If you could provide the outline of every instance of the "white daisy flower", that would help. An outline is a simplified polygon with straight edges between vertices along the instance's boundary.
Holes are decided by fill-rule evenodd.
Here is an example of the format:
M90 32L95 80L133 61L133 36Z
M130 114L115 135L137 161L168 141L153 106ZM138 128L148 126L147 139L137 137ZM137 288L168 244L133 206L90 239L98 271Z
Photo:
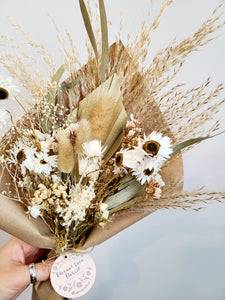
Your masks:
M0 100L12 99L13 98L19 93L19 89L13 82L11 78L9 78L3 79L0 75Z
M39 152L41 153L36 153L37 158L35 159L33 167L33 171L38 174L40 174L42 173L49 176L52 171L57 165L57 155L49 156L45 153Z
M27 155L27 157L23 162L21 166L22 167L27 169L31 172L33 172L37 174L41 174L50 175L50 174L52 171L57 165L57 155L49 156L45 153L41 152L40 153L36 152L34 154L30 153L30 155ZM27 153L26 151L25 154Z
M144 136L144 141L141 146L145 154L152 156L156 156L165 160L165 159L169 158L171 153L172 153L172 148L171 139L167 136L162 136L162 134L161 133L153 132L147 137ZM139 146L140 148L140 143Z
M155 169L154 168L154 160L149 160L148 163L143 162L138 164L136 168L132 170L132 175L136 176L136 179L142 184L144 184L146 182L150 182L150 180L156 173Z
M49 176L52 170L52 167L43 159L39 159L41 160L36 160L34 163L33 168L33 172L37 174L44 174L48 176L48 174Z
M106 148L103 148L101 145L101 141L96 139L91 141L83 143L82 148L83 146L84 154L88 157L101 157L103 154Z
M57 155L46 155L44 152L45 156L45 159L47 163L49 163L52 168L56 168L57 166Z
M8 161L16 164L20 164L23 176L24 174L25 176L26 170L23 168L25 167L23 164L24 161L29 158L33 159L35 151L35 149L24 144L19 140L18 140L10 150L11 154L11 156L8 160Z
M141 164L143 169L145 170L146 169L150 169L154 168L154 173L157 174L161 167L161 162L158 158L154 157L145 156L142 161L139 162L139 164Z

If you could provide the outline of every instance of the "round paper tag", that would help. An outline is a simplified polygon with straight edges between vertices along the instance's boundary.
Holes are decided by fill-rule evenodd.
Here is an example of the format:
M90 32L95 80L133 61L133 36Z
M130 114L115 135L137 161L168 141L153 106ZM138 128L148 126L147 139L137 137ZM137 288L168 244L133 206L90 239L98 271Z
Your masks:
M93 285L95 280L96 273L96 269L95 264L92 258L87 254L82 255L78 255L71 253L62 255L57 258L52 267L50 277L52 285L56 292L62 296L68 298L77 298L83 295L88 292Z

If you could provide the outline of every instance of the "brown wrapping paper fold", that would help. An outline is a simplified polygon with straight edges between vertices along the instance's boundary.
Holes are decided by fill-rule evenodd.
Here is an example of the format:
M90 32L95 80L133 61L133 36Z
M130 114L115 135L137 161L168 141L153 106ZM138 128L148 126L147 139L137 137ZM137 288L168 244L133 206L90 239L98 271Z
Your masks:
M24 240L29 241L29 244L34 245L32 246L40 247L40 243L39 239L41 238L41 248L49 249L54 248L55 241L54 239L54 235L50 233L49 229L45 223L39 218L35 219L26 217L24 206L20 203L3 196L1 197L0 228L5 231L18 238Z
M34 219L28 217L25 213L25 207L20 203L3 196L0 196L1 205L0 216L0 228L5 231L34 246L49 249L54 249L55 245L54 235L53 235L48 227L41 218ZM151 210L129 214L128 215L124 214L114 215L111 222L104 228L93 228L84 244L80 247L83 249L98 245L119 232L143 218L156 210L156 208L152 208ZM166 185L175 185L176 192L177 191L182 189L182 182L180 185L176 185L181 180L183 176L183 167L182 158L180 157L167 164L162 170L161 174ZM34 285L32 300L62 300L64 298L56 294L51 285L50 281L38 282ZM109 50L109 63L111 66L110 70L113 69L114 62L114 53L116 52L122 55L126 50L122 44L123 43L119 43L119 52L115 44L112 45ZM12 182L12 179L6 171L5 171L2 177L0 188L0 192L6 189L5 183ZM67 99L65 94L64 97L64 105L66 106ZM84 73L83 80L85 80L85 65L82 70ZM128 59L129 59L129 55L123 55ZM162 115L162 122L166 123L165 121ZM159 108L157 113L161 114ZM117 71L115 67L113 71Z

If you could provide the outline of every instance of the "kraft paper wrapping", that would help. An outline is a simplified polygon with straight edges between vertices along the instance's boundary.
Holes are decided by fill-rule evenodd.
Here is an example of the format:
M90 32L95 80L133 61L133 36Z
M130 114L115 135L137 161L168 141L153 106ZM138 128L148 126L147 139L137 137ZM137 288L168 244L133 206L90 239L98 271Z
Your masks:
M25 214L26 209L22 203L10 199L10 198L0 195L1 210L0 211L0 229L1 229L31 245L41 248L50 249L55 249L55 239L48 226L40 217L36 219L30 218ZM155 211L157 209L153 207L151 210L129 214L115 214L109 224L103 228L97 227L92 229L88 237L84 243L80 248L85 249L99 244L131 225ZM183 165L182 158L180 157L168 163L162 170L161 175L166 185L176 185L173 192L182 190L182 182L179 186L177 183L182 181L183 173ZM50 281L38 282L34 283L32 300L63 300L64 298L58 295L52 288ZM2 177L0 185L0 192L7 189L6 183L12 182L12 179L6 171L5 171ZM112 44L109 50L109 64L114 65L114 53L117 51L116 44ZM119 45L119 52L121 53L126 50L121 42ZM64 106L67 106L68 99L64 96ZM162 122L166 123L163 117L162 115ZM0 166L0 174L3 172ZM129 59L129 55L125 58ZM15 194L14 190L11 194ZM159 108L157 113L160 113Z

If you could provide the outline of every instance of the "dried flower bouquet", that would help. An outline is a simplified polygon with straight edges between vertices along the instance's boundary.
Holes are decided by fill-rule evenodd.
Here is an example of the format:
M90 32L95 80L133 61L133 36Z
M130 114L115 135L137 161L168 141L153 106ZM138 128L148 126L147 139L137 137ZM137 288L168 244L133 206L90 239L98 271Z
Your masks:
M174 42L157 54L150 65L146 69L145 62L149 49L152 32L157 28L162 13L173 1L163 1L160 13L151 24L144 23L140 35L128 45L124 46L119 37L109 48L106 13L103 0L99 0L100 27L101 35L95 36L92 25L90 7L86 7L84 0L79 0L81 11L89 39L87 63L83 66L76 60L75 49L69 32L67 36L71 46L71 52L64 48L65 62L57 71L52 59L43 46L33 43L20 27L16 25L30 44L37 48L50 68L52 77L50 82L44 82L34 74L30 74L23 63L24 58L33 61L23 52L18 50L18 55L0 54L0 61L10 73L34 97L30 108L25 107L22 96L18 97L18 88L10 81L0 80L0 99L14 97L25 111L24 116L15 124L11 116L12 127L1 140L1 201L5 206L2 215L13 206L11 217L18 211L19 231L3 218L1 222L1 228L41 247L55 248L57 255L69 249L84 248L98 244L144 216L158 209L167 208L200 209L197 204L211 199L222 200L225 192L209 193L202 191L182 193L182 153L194 145L218 133L219 126L217 120L206 129L203 125L215 119L215 115L223 103L218 97L223 88L221 84L209 92L207 90L210 80L197 87L187 90L181 85L175 85L166 90L181 69L184 61L191 53L211 40L214 32L222 27L224 23L219 17L221 6L217 7L210 17L193 35L179 43ZM2 35L2 40L20 50L13 41ZM2 120L6 119L10 112L1 111ZM67 79L61 79L67 70ZM22 228L26 224L30 224L31 228ZM36 241L38 234L42 239Z

